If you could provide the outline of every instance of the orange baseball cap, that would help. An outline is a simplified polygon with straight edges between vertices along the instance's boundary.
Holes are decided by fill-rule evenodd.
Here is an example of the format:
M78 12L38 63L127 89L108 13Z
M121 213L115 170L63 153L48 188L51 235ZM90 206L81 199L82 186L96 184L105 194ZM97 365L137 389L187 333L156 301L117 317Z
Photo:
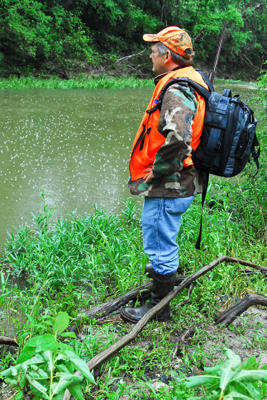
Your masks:
M191 39L187 32L183 29L178 27L172 26L164 29L156 34L143 34L143 40L149 42L160 42L162 43L171 50L180 55L186 58L190 58L193 54L193 48Z

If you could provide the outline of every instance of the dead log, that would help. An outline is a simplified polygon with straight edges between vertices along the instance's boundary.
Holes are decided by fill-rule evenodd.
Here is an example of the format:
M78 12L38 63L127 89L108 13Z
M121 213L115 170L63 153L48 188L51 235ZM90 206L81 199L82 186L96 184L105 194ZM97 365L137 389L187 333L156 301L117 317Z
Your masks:
M267 307L267 297L263 295L259 294L248 294L247 296L239 301L225 312L215 319L215 324L221 324L221 327L226 327L230 325L234 320L250 307L254 305L261 305Z
M86 315L86 320L99 318L111 313L117 310L121 307L127 304L128 302L137 298L138 294L147 291L151 291L152 287L152 282L150 282L129 292L109 302L104 303L84 312L82 316ZM175 286L179 285L187 276L177 274L176 279Z
M108 359L115 354L122 348L132 341L142 330L148 322L150 320L158 313L185 288L190 285L199 278L209 272L218 265L223 262L232 262L247 266L261 270L266 271L267 268L242 260L230 257L224 256L215 260L206 266L205 266L198 271L189 276L180 283L176 289L171 292L155 306L141 318L141 319L133 328L129 333L108 348L103 351L94 357L87 363L89 370L93 370L93 369L98 367ZM64 394L63 400L70 400L71 396L70 392L67 389ZM77 376L81 375L79 371L76 371L75 374Z
M4 336L0 336L0 344L9 345L15 346L18 347L18 343L16 342L15 338L6 337Z

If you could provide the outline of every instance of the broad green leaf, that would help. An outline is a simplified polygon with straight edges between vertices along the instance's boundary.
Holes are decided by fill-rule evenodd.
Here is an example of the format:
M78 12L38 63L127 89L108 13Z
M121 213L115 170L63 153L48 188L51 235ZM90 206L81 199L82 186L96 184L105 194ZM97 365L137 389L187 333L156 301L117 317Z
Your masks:
M227 352L226 353L228 357L228 354L231 358L225 361L221 367L220 382L220 388L221 388L223 392L226 388L230 380L240 371L241 365L241 360L239 356L234 354L229 348Z
M262 396L265 397L266 397L267 391L266 383L262 383Z
M80 400L84 400L84 398L82 390L81 385L77 385L73 384L69 386L68 385L68 389L71 394L75 399Z
M64 395L64 390L62 391L56 395L54 397L53 395L53 400L62 400Z
M55 362L62 360L67 360L67 357L61 353L56 357Z
M27 378L30 384L35 387L35 388L46 396L46 398L50 398L49 397L46 393L47 392L47 388L39 383L39 382L33 379L28 375L27 374Z
M224 364L224 361L222 362L217 365L213 367L204 367L204 371L211 373L220 371L221 366Z
M67 373L71 373L71 370L70 372L66 365L62 363L63 364L57 364L57 370L59 370L61 372ZM68 367L70 365L69 363Z
M1 371L1 375L6 377L17 376L18 372L21 370L22 366L20 365L12 367L11 367L7 369L2 372Z
M77 338L76 334L74 333L76 332L64 332L66 333L61 333L61 336L64 337L68 337Z
M51 351L58 348L59 346L59 345L54 336L50 334L47 334L40 336L36 342L36 352L41 352L49 350Z
M34 371L28 371L28 375L31 376L32 379L39 379L40 378L39 374Z
M20 388L24 388L22 387L26 386L27 382L26 374L27 372L27 368L26 370L22 370L20 374L19 384Z
M221 378L211 375L201 375L199 376L194 376L187 378L185 383L186 387L191 388L200 385L204 385L208 383L211 384L217 384L219 387L220 379Z
M50 372L53 372L54 367L53 363L53 359L52 352L49 350L45 352L44 351L43 355L46 361L47 359L48 363L48 368Z
M18 383L17 380L16 380L12 378L9 378L9 377L5 379L5 383L9 384L11 386L17 386Z
M186 400L218 400L220 395L220 393L218 392L216 393L211 395L198 397L191 397Z
M59 313L56 318L55 322L53 326L53 331L54 329L55 334L58 334L57 335L64 331L68 326L69 324L69 317L67 313L65 312L59 312Z
M12 367L10 368L12 376L16 377L18 374L18 369L16 367Z
M233 378L231 383L235 382L235 381L254 382L258 381L259 380L266 383L267 381L267 371L261 369L259 370L252 370L248 371L244 370L241 371Z
M30 371L29 369L28 374L34 379L47 379L49 378L50 380L50 377L45 371L40 368L38 368L37 371Z
M83 380L83 376L74 376L71 374L64 373L60 374L57 374L56 378L60 377L59 378L59 381L56 382L52 384L52 388L53 396L59 393L66 388L71 384L77 384Z
M26 365L41 364L45 361L42 355L40 354L36 354L35 356L21 364L24 369L24 365Z
M258 365L257 361L255 356L251 356L251 357L244 361L241 366L241 370L253 370L257 369Z
M225 396L224 395L223 400L252 400L251 397L247 397L246 395L241 394L237 392L231 391L233 392L231 392Z
M38 339L38 336L31 338L25 345L23 348L21 353L16 362L17 365L22 363L31 358L36 352L36 343Z
M49 378L49 375L43 370L39 368L38 371L40 378Z
M45 323L46 323L52 326L54 325L56 318L46 315L44 315L43 318L45 319Z
M267 364L263 366L259 369L263 370L267 370Z
M75 366L78 371L86 378L92 383L96 384L95 380L87 365L85 361L78 357L74 352L70 351L64 351L63 354L65 354L68 358Z
M59 343L59 347L62 353L65 349L66 350L72 351L73 349L71 346L65 343L59 342L58 345Z
M229 360L235 357L236 355L232 350L228 348L224 348L223 350L225 354Z
M23 400L24 394L22 391L20 391L16 394L15 399L16 400Z
M252 399L257 400L261 400L261 394L259 388L256 383L244 382L234 382L234 384L231 383L229 386L230 386L230 391L235 391L241 394L248 396Z

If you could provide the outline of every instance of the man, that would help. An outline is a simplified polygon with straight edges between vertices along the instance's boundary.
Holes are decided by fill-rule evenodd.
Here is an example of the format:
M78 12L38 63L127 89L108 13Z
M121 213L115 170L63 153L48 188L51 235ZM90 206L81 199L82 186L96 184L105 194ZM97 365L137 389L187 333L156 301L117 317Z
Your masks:
M152 42L150 58L153 64L153 72L158 75L155 81L156 86L147 110L142 120L133 145L130 163L130 178L128 185L132 194L145 196L142 217L143 241L144 252L148 255L153 267L153 286L149 303L137 308L123 308L122 316L132 322L138 322L151 308L157 304L173 289L178 265L178 247L176 240L179 231L182 213L186 212L195 194L201 193L205 185L205 176L195 169L191 157L191 150L196 148L199 143L204 121L205 107L205 100L191 88L185 85L172 84L165 92L160 111L157 107L161 91L165 84L174 78L186 77L209 89L199 73L191 66L194 54L191 40L188 34L184 30L177 27L169 27L156 34L147 34L143 36L144 41ZM169 305L155 317L159 321L167 321L170 317L170 307Z

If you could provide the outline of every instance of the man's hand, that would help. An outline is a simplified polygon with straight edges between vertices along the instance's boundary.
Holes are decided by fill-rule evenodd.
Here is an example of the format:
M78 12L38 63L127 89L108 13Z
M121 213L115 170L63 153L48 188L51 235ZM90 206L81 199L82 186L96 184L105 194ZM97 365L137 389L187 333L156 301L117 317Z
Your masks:
M144 183L147 183L150 179L154 178L153 172L152 170L152 166L147 168L143 171L145 172L149 172L148 173L144 178L144 180L145 178Z

